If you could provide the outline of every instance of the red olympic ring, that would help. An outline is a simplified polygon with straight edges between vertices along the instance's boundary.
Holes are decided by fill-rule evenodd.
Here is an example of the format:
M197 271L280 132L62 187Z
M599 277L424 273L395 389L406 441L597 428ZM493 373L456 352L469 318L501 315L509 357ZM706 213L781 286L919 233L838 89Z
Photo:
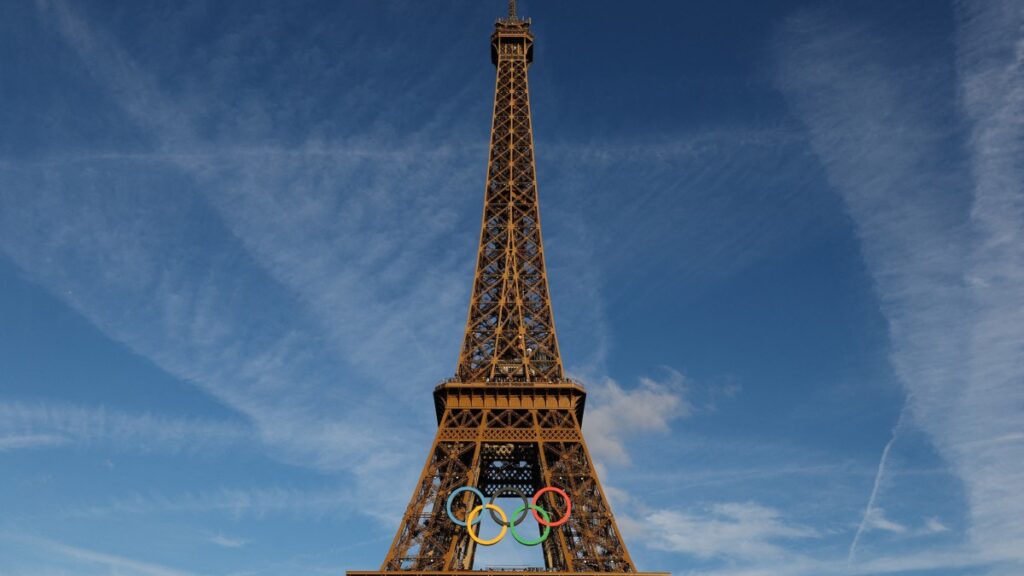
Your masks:
M562 497L566 503L566 510L564 515L558 520L554 522L547 522L540 516L535 508L530 508L534 517L541 526L545 526L556 527L565 524L569 519L572 507L572 503L569 497L564 490L552 486L548 486L536 492L533 497L531 502L534 506L538 506L540 496L546 492L550 491L555 493Z

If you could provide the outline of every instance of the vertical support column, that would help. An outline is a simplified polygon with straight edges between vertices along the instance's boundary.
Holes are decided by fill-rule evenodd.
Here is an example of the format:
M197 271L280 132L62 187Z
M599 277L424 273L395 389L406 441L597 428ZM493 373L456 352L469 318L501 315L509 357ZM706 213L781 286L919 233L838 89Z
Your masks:
M459 530L455 535L451 542L445 555L444 566L446 570L472 570L475 556L476 545L465 530ZM474 429L475 441L474 452L466 480L466 486L478 486L481 471L480 460L484 431L487 425L487 410L480 409L480 421ZM462 498L467 515L474 497L472 493L464 493ZM461 430L466 431L469 429L463 428ZM445 521L449 520L445 516Z
M571 570L571 557L566 537L563 530L553 530L555 537L554 541L549 537L544 543L545 567L549 570ZM548 486L556 486L564 489L564 486L558 486L554 481L552 472L547 460L544 440L540 424L540 419L535 416L534 427L537 437L538 457L541 470L541 477Z

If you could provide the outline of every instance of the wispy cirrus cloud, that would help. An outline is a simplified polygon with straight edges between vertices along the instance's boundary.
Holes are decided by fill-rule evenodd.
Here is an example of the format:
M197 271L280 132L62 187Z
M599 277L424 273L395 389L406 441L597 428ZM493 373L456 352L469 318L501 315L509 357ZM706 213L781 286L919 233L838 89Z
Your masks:
M103 446L121 450L189 452L218 451L230 446L251 443L256 440L256 433L246 423L217 421L200 418L175 418L144 413L131 413L110 408L48 403L0 402L0 451L7 450L74 445L79 446Z
M541 169L550 165L548 187L560 190L557 197L546 197L562 218L586 218L603 223L602 234L592 234L592 251L619 275L615 293L605 294L605 299L622 307L662 286L657 278L662 274L681 274L698 286L707 286L739 272L770 253L784 251L798 244L797 240L815 237L823 229L817 216L830 209L826 201L812 192L816 171L806 169L806 136L797 125L747 125L690 131L666 137L618 142L558 142L543 151ZM671 244L673 251L662 249Z
M912 68L900 62L885 35L861 22L842 21L825 10L803 12L788 21L778 37L778 84L809 129L812 145L832 185L841 194L857 228L864 256L889 322L893 364L906 389L913 424L922 428L964 483L969 497L971 542L976 548L976 562L1024 562L1018 543L1024 538L1024 499L1010 487L1020 485L1024 476L1024 445L1019 438L1024 375L1021 366L1023 335L1021 279L1024 272L1020 226L1024 204L1021 119L1024 115L1020 50L1024 11L1014 2L958 4L957 71L962 93L961 109L934 87L952 78L952 70L937 63ZM970 165L955 160L964 145L970 154ZM966 112L967 133L958 119L961 110Z
M338 185L366 177L367 161L389 157L401 165L412 153L376 146L311 144L296 150L256 144L235 150L203 144L192 129L200 111L183 106L157 88L157 82L123 50L62 2L39 2L39 10L126 112L155 136L156 151L75 154L3 165L0 204L20 209L3 210L0 247L20 268L108 335L184 381L191 382L249 419L259 439L277 458L324 470L348 470L365 475L402 461L400 448L378 431L406 425L371 407L386 400L378 381L351 373L346 357L370 372L373 365L395 370L437 362L410 343L409 332L438 325L422 314L408 327L399 314L373 322L374 314L392 307L426 308L424 298L443 305L447 278L441 269L434 284L424 283L413 299L399 293L380 303L359 298L378 295L391 278L373 279L362 273L398 253L387 230L358 246L355 240L368 230L348 226L360 221L372 228L393 201L360 183L350 197L339 193ZM271 233L296 257L294 274L273 267L248 233L272 223ZM302 250L284 237L309 232L300 239L316 242ZM288 197L268 201L268 186L281 186ZM242 230L228 214L235 209L253 227ZM386 379L391 387L415 385L408 377ZM339 259L334 250L348 257L361 250L365 259ZM407 275L398 261L390 273ZM251 201L237 182L252 189ZM331 300L314 302L317 293ZM280 215L296 215L282 224ZM348 372L347 382L335 378Z
M8 433L0 437L0 452L7 452L16 450L41 448L61 446L68 443L68 439L63 435L30 433Z
M0 170L4 183L0 204L22 208L2 211L0 241L3 251L33 278L111 337L183 381L191 382L243 415L255 428L257 438L279 458L327 470L369 465L387 456L353 459L349 456L385 440L370 434L372 410L360 422L340 419L358 406L331 389L329 372L338 363L317 342L316 332L290 297L272 287L251 288L262 283L261 272L244 261L244 252L230 242L228 233L217 229L187 192L169 193L181 180L173 172L150 165L138 170L120 170L111 178L93 172L49 170L45 176L26 167ZM220 233L229 244L213 249L199 238ZM75 194L70 191L82 186L108 190L103 194ZM224 437L225 430L211 428L212 438ZM116 190L131 190L129 202Z
M266 145L257 134L225 131L230 143L211 143L199 135L198 124L205 111L183 103L210 100L208 93L172 96L160 90L156 79L110 39L92 27L69 6L57 1L44 3L43 13L52 16L58 31L132 118L150 130L160 152L145 158L163 160L196 180L202 197L262 270L290 291L311 313L317 332L327 335L335 345L332 349L379 386L385 386L405 402L405 392L422 385L407 376L414 372L435 380L449 373L467 297L465 279L471 264L471 243L450 250L448 241L461 215L453 198L475 199L477 195L455 195L453 190L479 190L477 163L486 151L483 140L470 147L451 147L451 130L465 94L446 95L445 103L423 127L399 140L374 127L334 126L343 137L330 137L319 133L330 120L321 121L293 146ZM246 63L242 47L268 37L267 19L253 17L215 48L224 51L211 65L229 76ZM226 111L220 121L224 127L261 126L267 119L258 117L262 93ZM377 110L379 102L350 102L343 115L349 119ZM436 342L452 342L448 355L436 348ZM448 137L440 143L436 132L444 126ZM289 75L295 72L284 67L271 73Z
M135 574L141 576L199 576L194 572L182 570L159 564L67 544L53 540L21 534L0 533L0 550L11 545L17 545L18 549L6 551L10 554L4 560L0 560L0 567L8 574L50 574L55 575L72 574L89 575L112 574ZM42 558L38 561L32 561L29 568L24 570L17 562L26 558Z
M152 492L127 495L102 504L65 509L61 514L68 518L92 518L119 515L168 515L215 512L235 518L259 518L275 515L298 515L316 518L353 510L359 500L357 491L344 486L334 488L302 489L282 487L228 488L170 495Z
M792 521L786 511L755 502L718 502L687 509L649 509L638 515L620 515L620 526L635 539L644 538L652 548L700 559L708 568L685 567L674 570L692 576L859 576L956 570L967 568L1002 568L1004 564L994 564L972 547L957 545L880 554L851 563L843 556L821 552L807 543L827 539L835 529L815 527ZM876 507L871 529L885 529L904 537L924 537L943 532L944 525L929 520L922 528L912 530L887 520Z
M1024 165L1024 5L1008 0L996 2L958 2L957 68L963 107L971 126L970 149L973 199L970 216L972 230L969 261L966 271L972 320L968 328L967 388L963 391L950 431L955 435L947 441L965 481L971 503L972 540L992 555L1009 557L1024 565L1024 498L1017 487L1024 485L1024 340Z
M683 553L705 559L716 558L741 559L768 563L788 555L787 548L781 543L787 540L814 538L818 536L817 531L809 527L792 524L785 521L779 511L756 503L748 502L715 503L702 511L657 510L645 515L640 521L645 528L645 538L650 539L649 547Z

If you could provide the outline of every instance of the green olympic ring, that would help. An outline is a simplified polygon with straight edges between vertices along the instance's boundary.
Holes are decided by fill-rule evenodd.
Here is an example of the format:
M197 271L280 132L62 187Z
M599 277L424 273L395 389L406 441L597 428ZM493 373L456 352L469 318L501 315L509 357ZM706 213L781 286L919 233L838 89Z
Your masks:
M545 541L549 536L551 529L551 525L545 525L544 530L541 536L534 540L525 540L520 537L516 530L516 525L512 524L510 527L513 536L518 543L528 546L535 546ZM550 516L547 511L538 505L531 504L520 506L512 515L516 516L521 512L526 512L528 507L529 509L540 513L545 522L550 522Z

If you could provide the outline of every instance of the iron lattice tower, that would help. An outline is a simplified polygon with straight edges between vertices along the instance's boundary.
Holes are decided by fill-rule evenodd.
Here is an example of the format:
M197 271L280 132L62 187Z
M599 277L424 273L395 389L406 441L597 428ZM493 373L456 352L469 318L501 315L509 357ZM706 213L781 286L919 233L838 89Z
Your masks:
M453 490L464 485L475 486L488 498L502 488L516 488L530 495L544 486L556 486L571 495L573 501L571 517L542 543L545 572L567 574L632 573L636 571L602 490L581 431L586 393L582 385L564 377L549 297L540 222L527 73L534 56L530 20L518 18L514 0L510 0L508 16L497 20L491 39L491 58L497 70L487 178L480 242L465 334L455 377L437 386L433 392L439 428L420 477L380 571L348 571L349 576L370 576L396 572L426 576L473 570L476 543L446 516L446 499ZM542 505L558 518L565 512L563 501L546 493ZM464 519L473 497L465 493L466 498L454 501L453 512ZM516 571L502 570L501 576L515 575Z

